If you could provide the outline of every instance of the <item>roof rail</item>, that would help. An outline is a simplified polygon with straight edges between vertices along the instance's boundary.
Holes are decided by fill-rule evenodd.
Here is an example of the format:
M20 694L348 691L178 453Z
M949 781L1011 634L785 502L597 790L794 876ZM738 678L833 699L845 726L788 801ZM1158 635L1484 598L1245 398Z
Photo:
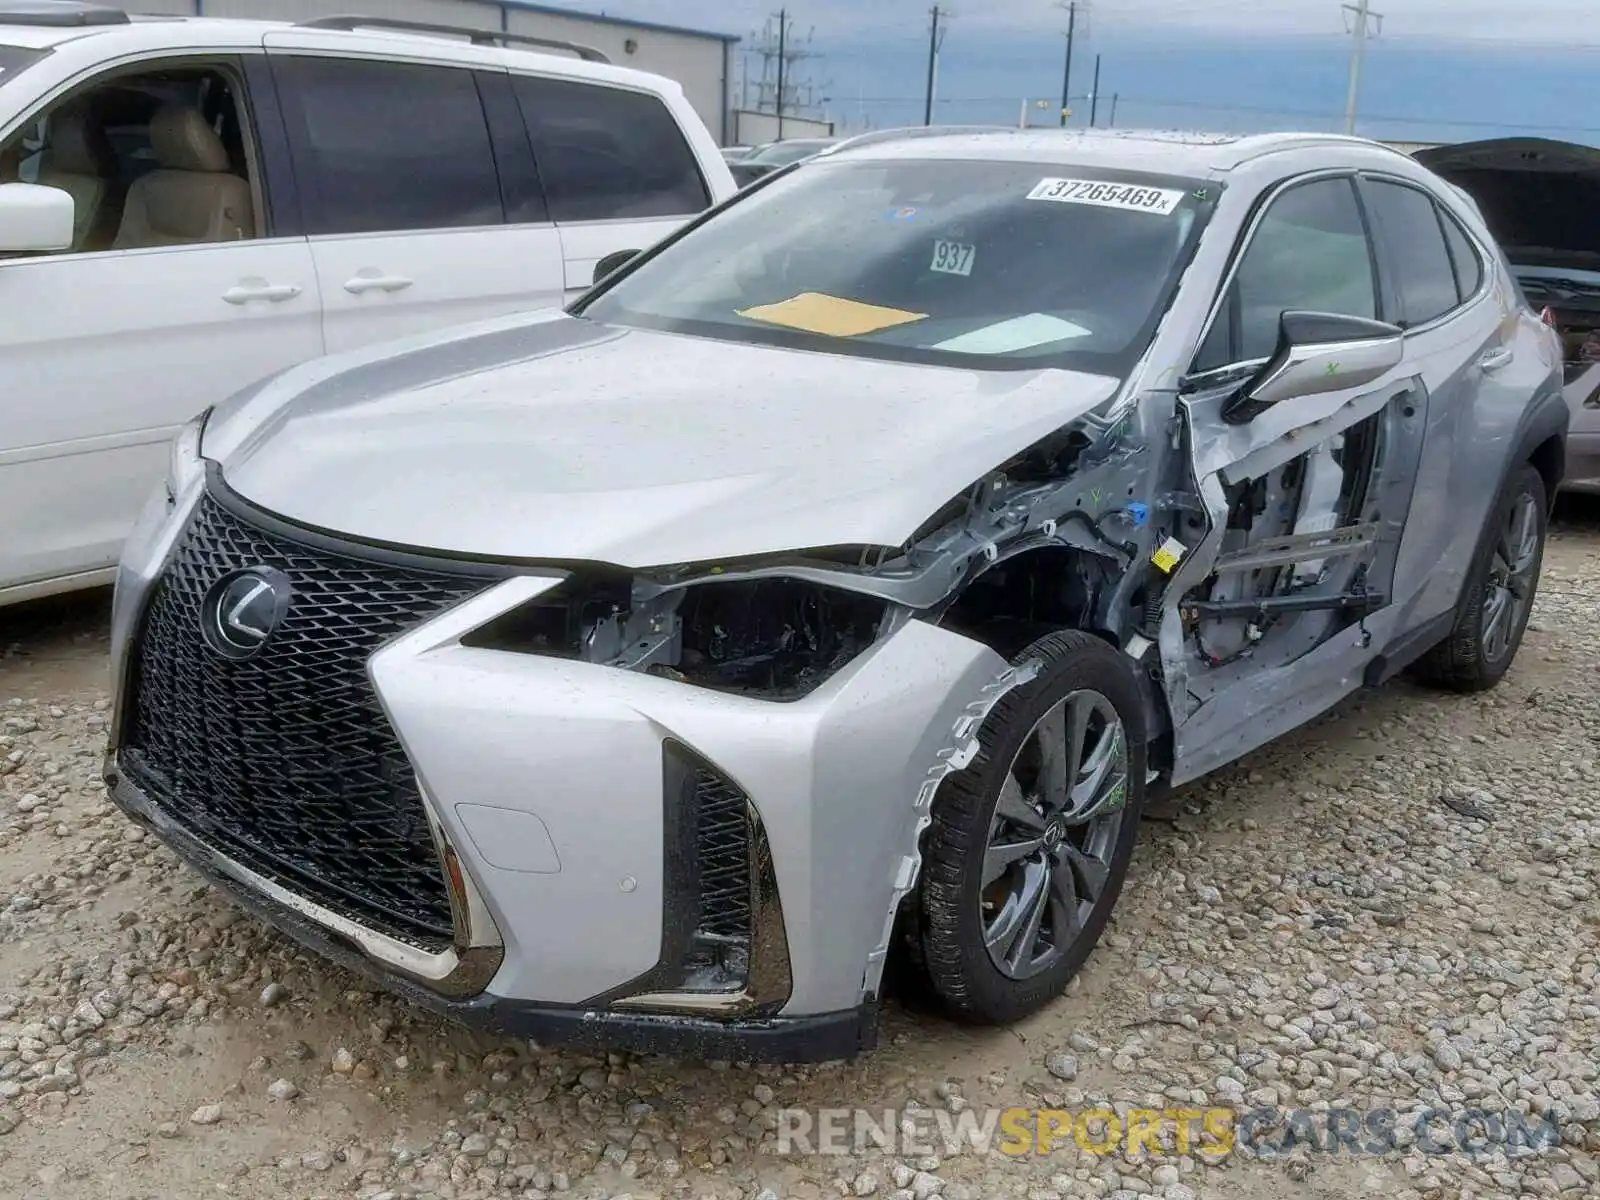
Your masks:
M867 145L929 137L981 133L1011 133L1016 131L1012 126L988 125L948 125L944 126L913 126L871 131L847 138L820 152L818 156L832 155L851 148Z
M365 28L444 35L466 39L475 45L526 46L571 52L585 61L608 64L611 60L598 49L580 43L501 31L483 30L432 23L377 17L355 16L332 16L297 22L295 28L347 31L353 31Z
M91 3L81 3L76 0L0 0L0 25L66 28L130 24L128 13L118 9Z

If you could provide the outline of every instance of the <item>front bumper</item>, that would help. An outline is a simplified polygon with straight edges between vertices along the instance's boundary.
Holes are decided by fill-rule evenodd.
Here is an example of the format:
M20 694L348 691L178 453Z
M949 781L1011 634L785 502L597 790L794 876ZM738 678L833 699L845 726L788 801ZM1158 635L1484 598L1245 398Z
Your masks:
M1568 436L1563 488L1569 491L1600 495L1600 410L1589 410L1586 414L1590 428L1580 429L1575 426Z
M1567 384L1565 394L1571 413L1564 468L1563 490L1600 495L1600 364L1595 364L1581 377Z
M449 889L455 935L449 947L421 950L250 868L173 813L128 768L125 750L145 613L195 496L136 530L119 581L113 636L118 697L108 778L116 802L247 905L306 945L458 1019L552 1042L783 1061L844 1058L872 1045L875 1004L897 904L915 880L917 844L937 782L960 762L982 715L1015 680L1005 660L977 642L917 621L906 623L803 699L781 703L716 693L637 672L463 644L467 635L556 585L549 575L513 573L383 645L365 661L365 675L415 777ZM693 990L674 977L681 844L673 832L673 790L662 781L666 748L681 747L736 786L759 834L751 870L757 891L748 983L740 993Z
M110 769L107 780L116 805L139 824L155 833L194 869L244 909L311 951L422 1007L470 1026L511 1037L532 1039L543 1045L589 1051L627 1051L672 1057L791 1063L848 1060L876 1045L878 1005L870 1000L844 1012L723 1022L674 1014L632 1013L521 1000L484 993L456 1000L387 965L366 943L340 933L324 914L311 915L302 901L242 875L240 869L163 815L134 784Z

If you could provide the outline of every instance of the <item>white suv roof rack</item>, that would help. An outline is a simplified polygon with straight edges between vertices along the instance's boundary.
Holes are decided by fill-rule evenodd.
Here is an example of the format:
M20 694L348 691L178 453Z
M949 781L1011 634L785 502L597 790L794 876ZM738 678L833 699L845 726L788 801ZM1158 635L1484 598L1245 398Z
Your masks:
M107 6L75 0L0 0L0 25L54 28L72 28L131 24L131 19L125 11Z
M349 31L370 29L442 35L466 39L475 45L525 46L567 51L586 61L609 64L611 60L596 48L576 42L519 34L389 18L351 15L324 17L295 23L295 28Z

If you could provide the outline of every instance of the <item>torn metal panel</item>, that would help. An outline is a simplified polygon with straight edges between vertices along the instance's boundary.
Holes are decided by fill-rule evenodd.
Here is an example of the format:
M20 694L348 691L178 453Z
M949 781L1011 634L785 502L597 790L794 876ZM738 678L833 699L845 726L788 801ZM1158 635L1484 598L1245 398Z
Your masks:
M878 995L901 905L916 883L921 865L920 841L931 820L932 804L941 783L951 773L968 767L978 751L978 731L996 704L1009 692L1034 680L1043 664L1034 659L1010 665L982 688L979 694L962 708L950 731L950 742L937 751L917 787L910 809L905 853L894 862L892 880L893 895L885 917L881 939L868 956L862 986L862 997Z
M1290 406L1277 406L1241 430L1213 419L1220 393L1194 396L1185 407L1197 436L1196 460L1210 470L1201 480L1209 530L1174 580L1176 610L1164 613L1161 641L1169 699L1179 713L1173 780L1195 777L1197 754L1216 766L1274 737L1281 716L1263 687L1270 678L1280 697L1298 691L1298 675L1329 646L1355 646L1357 664L1390 623L1400 533L1426 428L1427 394L1420 378L1410 378L1332 398L1325 405L1310 397L1299 424L1279 429L1274 441L1255 428ZM1349 689L1342 681L1319 685L1335 698ZM1308 718L1293 702L1294 726ZM1353 688L1359 672L1345 671Z
M1245 550L1219 555L1212 569L1218 574L1292 564L1315 567L1328 557L1357 551L1372 543L1382 526L1376 522L1369 522L1357 526L1306 533L1298 533L1280 538L1266 539Z
M1315 445L1381 410L1419 382L1409 380L1392 380L1352 395L1347 392L1310 397L1303 403L1278 405L1244 428L1211 423L1196 440L1196 470L1203 472L1218 472L1227 483L1259 477L1308 452ZM1276 416L1278 429L1266 429Z

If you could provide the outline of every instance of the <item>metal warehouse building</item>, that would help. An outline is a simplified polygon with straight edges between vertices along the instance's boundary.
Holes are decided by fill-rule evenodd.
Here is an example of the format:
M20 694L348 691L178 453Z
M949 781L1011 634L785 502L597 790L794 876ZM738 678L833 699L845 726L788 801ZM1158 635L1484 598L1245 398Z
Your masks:
M296 21L336 15L359 15L416 21L561 39L594 46L616 64L654 72L677 81L715 138L725 145L731 140L730 88L733 45L740 39L719 33L585 14L523 0L120 0L108 0L127 11L149 14L267 19Z

